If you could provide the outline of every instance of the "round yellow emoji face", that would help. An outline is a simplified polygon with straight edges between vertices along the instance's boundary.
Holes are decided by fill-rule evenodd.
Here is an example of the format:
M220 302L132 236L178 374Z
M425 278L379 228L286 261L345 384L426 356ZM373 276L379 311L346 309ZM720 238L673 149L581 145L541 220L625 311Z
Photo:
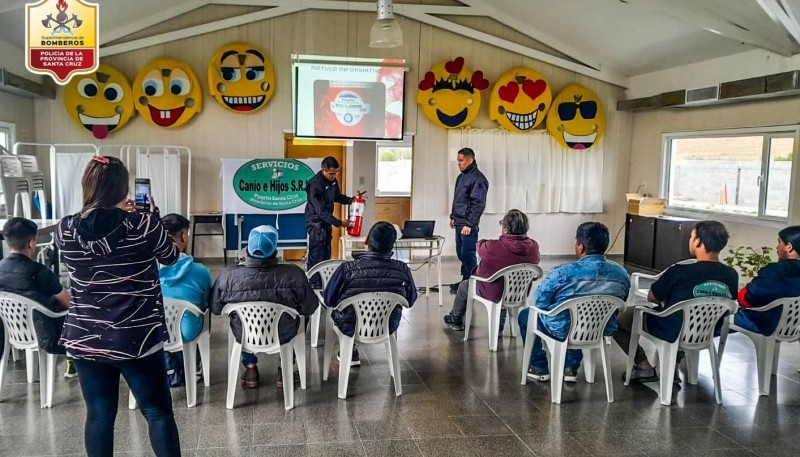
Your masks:
M132 86L135 106L141 116L151 124L161 127L171 128L178 127L188 122L193 116L201 111L202 105L202 90L198 79L187 63L171 58L158 58L150 62L139 71Z
M455 128L469 125L478 115L481 103L481 95L480 91L488 88L489 82L483 76L481 71L472 72L469 68L465 66L463 57L458 57L454 60L441 62L428 71L418 87L417 102L425 116L435 124L445 128Z
M576 84L570 84L557 96L553 103L553 109L548 113L546 125L549 132L561 144L569 149L578 150L588 149L600 140L606 128L606 117L603 106L597 96L587 88Z
M108 65L100 65L97 71L93 73L74 77L64 89L64 106L69 116L80 126L90 131L95 139L105 139L110 132L118 130L126 124L134 114L133 96L130 84L126 77L118 70Z
M541 74L531 68L514 68L502 74L493 87L490 96L489 117L505 129L514 132L525 132L534 128L543 121L552 101L552 93L550 87Z
M275 91L275 77L273 68L270 61L266 58L264 53L252 45L244 43L234 43L223 46L212 57L208 67L208 85L210 94L225 108L237 113L252 113L264 107L272 97Z

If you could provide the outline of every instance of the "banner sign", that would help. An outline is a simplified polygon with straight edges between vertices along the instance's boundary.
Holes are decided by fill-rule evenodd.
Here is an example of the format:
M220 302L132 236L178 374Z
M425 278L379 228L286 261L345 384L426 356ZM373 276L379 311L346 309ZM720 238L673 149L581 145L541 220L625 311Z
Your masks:
M307 199L306 184L320 169L321 159L305 159L301 160L287 159L222 159L223 201L223 212L229 214L268 214L283 213L292 214L304 212Z
M81 0L43 0L36 3L26 4L26 67L31 73L49 75L60 85L66 85L74 75L92 73L97 69L99 62L99 5Z

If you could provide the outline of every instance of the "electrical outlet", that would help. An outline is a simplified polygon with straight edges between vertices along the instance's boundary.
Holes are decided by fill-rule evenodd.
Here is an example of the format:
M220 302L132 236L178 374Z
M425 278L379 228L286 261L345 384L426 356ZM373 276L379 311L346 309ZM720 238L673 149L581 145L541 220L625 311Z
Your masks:
M359 178L359 185L364 185L365 183L365 177L361 176Z

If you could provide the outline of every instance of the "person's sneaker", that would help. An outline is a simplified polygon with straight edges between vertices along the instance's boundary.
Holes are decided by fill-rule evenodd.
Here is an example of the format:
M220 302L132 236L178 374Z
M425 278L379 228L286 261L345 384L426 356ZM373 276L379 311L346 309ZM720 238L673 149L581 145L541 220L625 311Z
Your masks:
M646 368L642 368L637 365L634 365L631 372L631 382L641 383L648 382L653 382L658 381L658 377L653 367ZM623 371L622 375L623 383L625 379L625 374Z
M578 373L578 369L576 368L569 367L565 367L564 372L564 382L576 383L577 381Z
M76 377L77 377L77 372L73 363L71 360L67 360L66 363L66 369L64 374L64 378L68 379L72 379Z
M549 370L546 368L529 367L527 374L527 376L529 379L541 382L545 382L550 380Z
M253 365L255 366L245 368L245 371L241 379L242 386L246 389L254 389L259 387L259 382L260 378L257 365Z
M352 357L350 365L350 367L356 367L361 365L360 360L359 354L357 348L354 347L353 350ZM337 353L337 361L341 362L340 354Z
M465 327L464 326L463 318L457 318L451 315L453 314L448 314L444 316L444 322L446 327L452 330L459 331L464 331Z
M452 294L456 294L458 290L460 283L461 282L455 282L457 283L450 284L450 293Z

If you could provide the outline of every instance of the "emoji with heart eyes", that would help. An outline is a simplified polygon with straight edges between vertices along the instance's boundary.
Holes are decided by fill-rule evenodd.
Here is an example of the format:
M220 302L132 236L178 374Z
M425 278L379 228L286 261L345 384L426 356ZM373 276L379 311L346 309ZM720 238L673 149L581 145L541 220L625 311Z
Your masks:
M124 74L115 68L104 64L99 66L97 72L73 78L64 90L64 105L67 112L74 121L80 126L91 132L95 139L105 139L109 133L119 130L130 120L135 113L131 86Z
M453 60L441 62L427 72L418 87L417 102L425 116L435 124L445 128L455 128L469 125L478 115L481 103L481 91L489 88L489 82L484 77L481 71L472 72L469 68L465 66L463 57L458 57Z
M548 115L546 123L548 131L559 143L568 148L575 150L586 150L595 144L601 139L606 127L606 115L598 97L590 90L577 84L570 84L553 100L553 108Z
M187 63L171 58L158 58L151 61L138 72L132 87L135 107L141 116L148 122L159 127L172 128L181 126L188 122L193 116L201 111L202 105L202 91L198 78Z
M514 68L504 73L496 82L491 92L489 102L489 117L505 129L514 132L525 132L534 128L542 122L552 102L552 93L550 87L541 74L531 68Z

